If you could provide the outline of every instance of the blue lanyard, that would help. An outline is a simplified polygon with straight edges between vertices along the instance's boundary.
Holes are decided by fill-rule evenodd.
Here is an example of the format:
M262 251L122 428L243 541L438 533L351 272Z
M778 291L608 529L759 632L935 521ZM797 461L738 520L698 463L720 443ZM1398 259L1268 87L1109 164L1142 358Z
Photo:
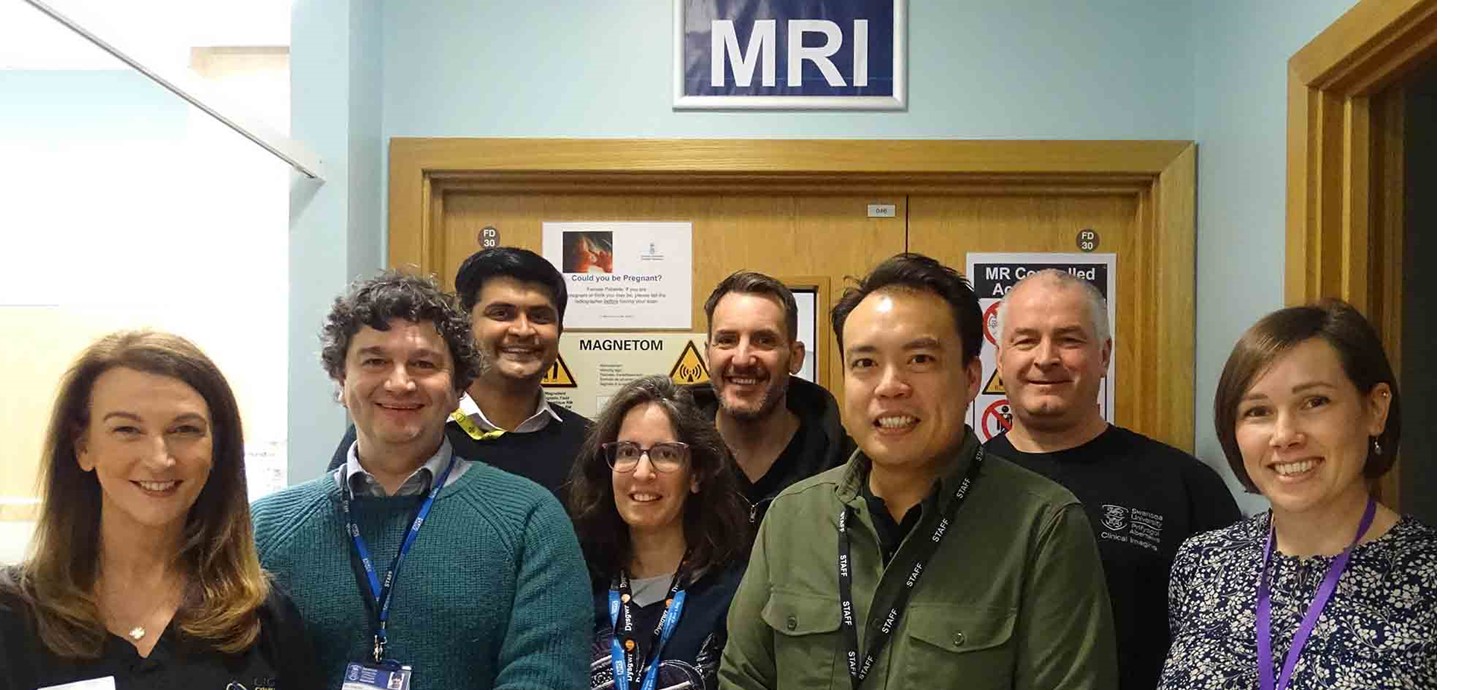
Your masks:
M388 640L386 631L389 612L399 569L418 536L435 500L455 466L457 459L453 456L445 469L436 480L431 491L422 503L417 515L408 529L393 561L383 580L379 578L368 548L353 517L351 491L344 479L346 472L341 470L346 526L367 579L378 615L373 641L373 656L376 663L381 663Z
M627 575L621 574L618 585L610 586L608 594L608 610L613 633L611 645L612 669L617 690L655 690L657 686L657 673L663 650L680 620L686 596L683 586L685 578L684 567L682 563L675 576L666 601L666 606L655 632L654 653L648 664L631 669L623 640L619 633L619 622L621 611L624 619L624 632L633 632L632 614L628 609L628 603L631 598ZM634 656L641 659L646 655L641 653ZM631 639L628 650L633 651Z

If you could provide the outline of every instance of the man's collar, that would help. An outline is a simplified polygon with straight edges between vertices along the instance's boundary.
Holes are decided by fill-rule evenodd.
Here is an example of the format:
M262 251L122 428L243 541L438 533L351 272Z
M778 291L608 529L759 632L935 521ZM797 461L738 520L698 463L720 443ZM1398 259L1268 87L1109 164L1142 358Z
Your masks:
M428 458L423 465L410 475L402 485L403 488L415 477L424 473L424 485L429 486L447 468L452 456L452 450L448 440L443 436L441 443L433 455ZM350 447L347 452L347 459L344 468L346 483L354 496L356 481L362 481L355 478L360 475L368 476L374 482L374 477L364 468L359 459L358 450L359 443L357 439Z
M535 411L516 429L511 430L503 429L487 418L480 407L468 392L463 393L459 402L458 412L470 419L485 432L504 431L511 433L536 431L546 426L549 419L562 422L561 418L547 401L544 391L539 387L537 398L537 405Z
M938 492L937 502L940 513L946 508L963 476L967 471L980 446L977 436L971 428L965 425L963 439L955 452L953 461L933 484L933 489ZM859 447L848 461L841 480L836 489L836 496L844 503L849 503L857 497L869 480L872 462Z

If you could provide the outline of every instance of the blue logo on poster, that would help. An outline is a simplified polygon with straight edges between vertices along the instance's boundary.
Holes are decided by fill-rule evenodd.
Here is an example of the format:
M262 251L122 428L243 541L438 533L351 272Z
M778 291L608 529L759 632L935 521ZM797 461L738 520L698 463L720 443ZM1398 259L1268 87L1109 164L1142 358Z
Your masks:
M897 53L896 5L906 0L840 0L834 3L817 0L679 0L682 4L682 73L684 97L832 97L901 97Z

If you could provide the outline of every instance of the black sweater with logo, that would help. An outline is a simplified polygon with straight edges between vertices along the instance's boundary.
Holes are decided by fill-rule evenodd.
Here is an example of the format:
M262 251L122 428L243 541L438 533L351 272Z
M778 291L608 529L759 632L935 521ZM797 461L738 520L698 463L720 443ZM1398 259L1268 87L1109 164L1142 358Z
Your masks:
M1117 635L1122 690L1149 690L1157 685L1169 645L1168 584L1172 564L1181 542L1194 534L1229 526L1243 517L1228 489L1215 471L1187 453L1130 430L1111 425L1096 438L1079 447L1051 453L1024 453L1016 450L1003 434L985 444L988 451L1061 483L1084 504L1099 549L1112 608Z

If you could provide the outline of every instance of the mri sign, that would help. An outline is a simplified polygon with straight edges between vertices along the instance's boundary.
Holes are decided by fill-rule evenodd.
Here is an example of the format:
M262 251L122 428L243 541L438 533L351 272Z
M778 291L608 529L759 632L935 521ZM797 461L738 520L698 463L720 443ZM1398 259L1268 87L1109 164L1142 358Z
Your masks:
M688 109L786 108L790 109L905 109L905 33L906 0L840 0L830 3L818 0L675 0L675 108Z

